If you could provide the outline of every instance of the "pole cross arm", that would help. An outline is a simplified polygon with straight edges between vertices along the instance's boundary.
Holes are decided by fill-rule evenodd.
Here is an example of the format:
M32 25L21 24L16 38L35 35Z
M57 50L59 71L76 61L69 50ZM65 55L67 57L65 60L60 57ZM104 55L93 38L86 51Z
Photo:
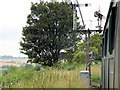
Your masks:
M76 7L87 7L92 5L90 3L80 4L72 4L72 1L69 5Z

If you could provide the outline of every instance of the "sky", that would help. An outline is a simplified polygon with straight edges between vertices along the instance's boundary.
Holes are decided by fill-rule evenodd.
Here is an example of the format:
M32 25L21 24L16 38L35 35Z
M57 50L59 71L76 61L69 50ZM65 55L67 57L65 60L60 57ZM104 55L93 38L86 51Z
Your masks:
M11 55L15 57L19 57L19 56L23 57L27 55L21 54L19 49L20 47L19 43L21 39L22 35L22 28L26 25L27 15L31 13L30 12L31 2L38 2L41 0L1 0L0 3L0 56L3 55ZM110 0L79 0L78 1L80 4L89 3L92 5L89 7L81 7L81 9L84 21L86 25L86 28L90 28L91 29L95 28L96 25L97 27L97 18L94 17L94 12L100 9L102 14L106 17L107 15L110 3ZM103 20L103 26L105 21L106 20ZM73 2L75 1L73 0L72 0Z

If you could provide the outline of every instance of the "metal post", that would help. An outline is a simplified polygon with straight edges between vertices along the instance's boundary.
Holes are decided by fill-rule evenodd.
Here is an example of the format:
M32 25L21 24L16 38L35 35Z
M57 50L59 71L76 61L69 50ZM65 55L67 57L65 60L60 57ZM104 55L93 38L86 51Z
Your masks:
M87 33L88 36L86 40L87 40L86 43L86 51L87 57L86 66L86 70L90 71L89 72L89 81L90 79L89 83L91 86L91 64L90 55L89 54L91 50L90 49L90 30L88 29L86 33Z
M91 86L91 64L90 55L88 53L88 59L89 57L88 61L89 65L89 72L90 84ZM88 28L88 51L90 54L90 32Z

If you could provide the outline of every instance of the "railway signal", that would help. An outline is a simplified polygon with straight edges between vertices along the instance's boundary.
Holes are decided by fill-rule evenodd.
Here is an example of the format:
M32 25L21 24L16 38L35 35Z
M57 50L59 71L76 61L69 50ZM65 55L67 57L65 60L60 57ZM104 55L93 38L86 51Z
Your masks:
M103 15L99 12L96 12L94 13L95 17L98 17L98 30L89 30L91 29L84 30L80 30L76 32L85 32L85 37L86 41L85 39L86 43L86 50L87 58L86 62L87 60L86 65L86 70L90 71L89 72L89 76L90 80L89 83L91 86L91 60L93 60L90 55L91 50L90 49L90 34L93 32L97 32L101 33L102 32L101 27L102 29L101 24L101 23ZM82 14L80 7L80 5L77 0L76 1L77 3L76 4L72 4L72 2L69 3L70 6L73 10L73 30L77 29L76 28L76 14L77 16L76 8L78 7L80 15L84 29L85 29L85 25ZM87 7L88 6L91 4L84 4L83 6Z
M103 17L103 15L99 12L101 11L95 11L94 16L99 18L102 19Z
M93 60L93 52L91 55L90 51L91 53L90 46L90 34L93 32L97 32L101 33L103 31L101 25L102 19L104 16L100 13L100 9L98 12L97 10L94 14L94 16L98 18L97 21L98 19L98 26L95 28L99 28L95 30L90 30L89 28L85 30L83 30L75 31L78 32L84 32L85 33L86 49L87 58L86 69L87 70L89 71L89 76L90 80L89 83L91 86L91 64ZM77 3L76 4L72 4L72 2L69 3L70 7L72 8L74 12L73 13L73 30L76 29L76 18L77 12L76 8L78 7L79 11L83 26L84 26L84 29L85 29L85 25L82 14L80 7L81 3L80 5L77 0L76 1ZM82 6L86 6L84 7L90 6L90 4L85 4L83 5L82 3Z

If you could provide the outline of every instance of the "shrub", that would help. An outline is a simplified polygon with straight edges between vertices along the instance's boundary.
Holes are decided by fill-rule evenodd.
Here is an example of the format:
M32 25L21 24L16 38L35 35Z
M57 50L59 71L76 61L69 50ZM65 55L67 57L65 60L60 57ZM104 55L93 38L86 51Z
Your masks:
M44 69L43 66L39 65L37 65L33 68L37 71L39 71Z
M78 63L85 63L86 55L86 53L85 52L77 51L74 53L73 61L77 62Z

